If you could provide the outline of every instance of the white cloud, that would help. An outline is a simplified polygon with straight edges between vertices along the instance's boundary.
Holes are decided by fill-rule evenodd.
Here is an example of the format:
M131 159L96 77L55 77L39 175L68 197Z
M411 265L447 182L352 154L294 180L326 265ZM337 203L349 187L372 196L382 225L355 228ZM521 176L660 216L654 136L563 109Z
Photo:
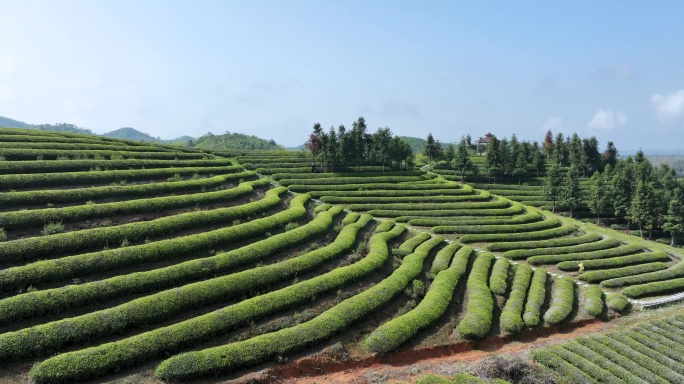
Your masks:
M16 56L7 54L0 54L0 74L8 74L13 72L16 67Z
M623 125L627 122L627 118L625 114L621 111L615 111L608 109L598 108L591 120L588 123L588 127L603 130L609 130L615 128L616 126Z
M547 119L543 125L543 131L545 132L549 130L553 131L552 132L560 130L563 126L563 119L558 117L551 117Z
M664 122L672 120L684 115L684 88L675 93L670 95L655 94L651 98L652 105L655 110L656 117L659 121Z

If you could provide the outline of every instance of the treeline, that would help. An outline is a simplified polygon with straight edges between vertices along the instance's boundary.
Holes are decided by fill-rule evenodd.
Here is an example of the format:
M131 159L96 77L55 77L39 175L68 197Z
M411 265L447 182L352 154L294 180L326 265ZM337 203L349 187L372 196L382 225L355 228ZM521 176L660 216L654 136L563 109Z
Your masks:
M189 140L188 146L198 148L215 150L228 149L255 150L283 150L282 146L278 144L273 140L267 140L251 135L247 135L239 133L233 133L227 132L221 135L215 135L210 132L194 140Z
M389 127L380 128L374 133L369 133L364 117L359 117L352 125L352 129L348 131L343 124L336 129L332 127L326 133L318 122L313 126L313 130L305 144L305 148L311 152L314 160L320 162L325 169L332 170L337 165L378 164L378 165L411 168L414 164L414 157L410 144L403 140L398 136L394 136Z
M617 161L614 166L607 163L603 172L598 171L593 174L590 180L590 188L587 196L590 210L599 218L603 214L627 218L629 222L638 227L641 236L647 231L650 239L654 230L662 230L668 233L671 239L671 244L674 244L675 238L684 235L684 184L676 179L676 172L668 166L663 164L657 167L653 166L641 151L637 151L636 156Z

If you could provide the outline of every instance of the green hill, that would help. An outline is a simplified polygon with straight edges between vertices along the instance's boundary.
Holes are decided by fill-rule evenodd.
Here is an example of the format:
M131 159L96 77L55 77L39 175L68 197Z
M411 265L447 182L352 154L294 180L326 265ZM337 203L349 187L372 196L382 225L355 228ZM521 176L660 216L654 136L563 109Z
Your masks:
M399 138L406 142L410 145L413 152L414 153L422 153L423 149L424 149L426 144L426 140L421 138L404 136L399 136Z
M215 135L211 133L206 134L198 138L194 142L194 147L216 150L227 149L261 150L272 150L283 149L283 147L272 140L261 139L261 138L251 135L247 135L239 133L228 133L220 135Z

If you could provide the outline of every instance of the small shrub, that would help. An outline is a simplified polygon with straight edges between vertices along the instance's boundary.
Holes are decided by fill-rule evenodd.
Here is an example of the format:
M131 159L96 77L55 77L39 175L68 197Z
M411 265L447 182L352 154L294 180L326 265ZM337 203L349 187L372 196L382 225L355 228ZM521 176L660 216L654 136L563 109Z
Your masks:
M295 229L299 227L299 224L296 222L290 222L285 226L285 230L288 231Z
M41 232L42 235L50 235L60 233L66 231L62 222L51 222L45 224L42 231Z
M179 174L177 173L167 179L168 182L179 182L183 180L182 176Z
M4 228L0 228L0 242L4 242L7 241L7 236L6 232Z

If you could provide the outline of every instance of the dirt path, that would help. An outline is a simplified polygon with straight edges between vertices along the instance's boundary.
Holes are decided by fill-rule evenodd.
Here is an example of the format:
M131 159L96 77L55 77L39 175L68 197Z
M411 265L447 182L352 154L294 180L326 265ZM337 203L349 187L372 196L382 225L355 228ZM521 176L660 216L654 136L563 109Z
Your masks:
M449 375L455 372L453 366L458 363L473 362L494 354L521 354L528 350L605 330L615 324L593 319L574 323L559 327L547 327L525 331L511 341L499 336L488 338L474 344L462 343L403 351L384 357L373 355L351 359L345 362L330 361L318 355L302 358L284 366L274 367L262 373L261 378L250 382L273 383L351 383L358 384L387 382L392 380L411 381L415 376L430 373Z

